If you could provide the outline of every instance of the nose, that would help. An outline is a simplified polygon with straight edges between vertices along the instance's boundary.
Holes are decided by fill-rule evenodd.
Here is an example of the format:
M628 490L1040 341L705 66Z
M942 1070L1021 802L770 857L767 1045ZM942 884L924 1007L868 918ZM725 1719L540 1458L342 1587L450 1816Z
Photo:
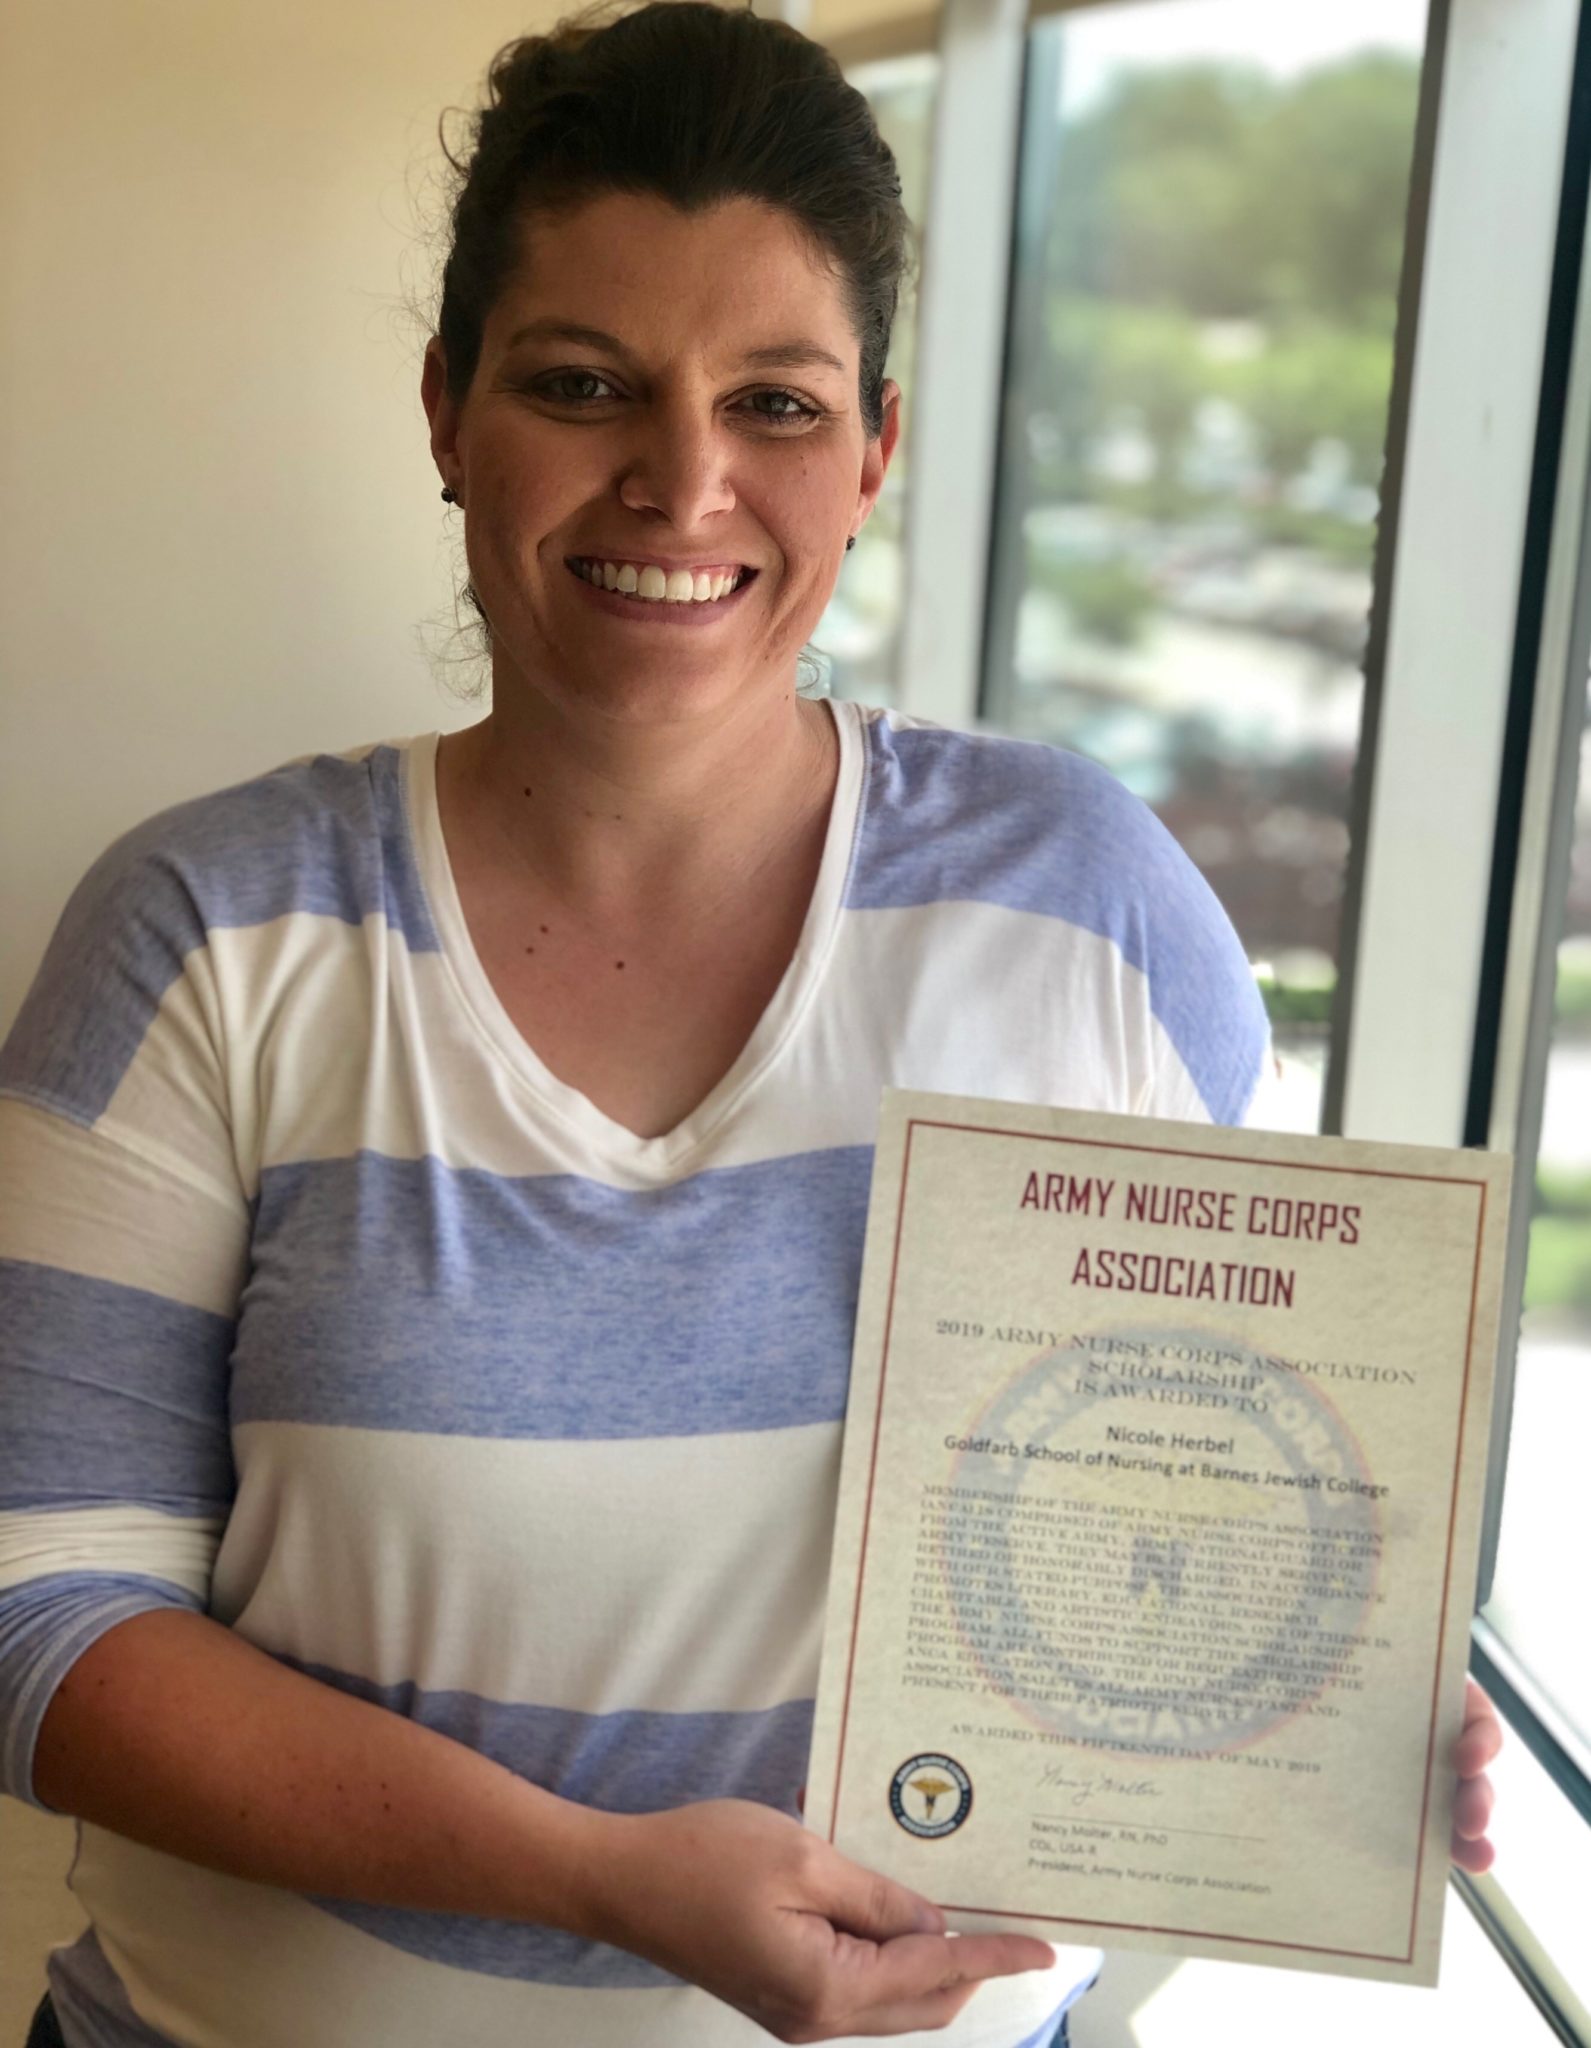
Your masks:
M676 403L651 406L637 422L619 484L620 501L630 510L660 514L679 532L693 532L710 516L733 509L735 496L729 473L732 450L711 412Z

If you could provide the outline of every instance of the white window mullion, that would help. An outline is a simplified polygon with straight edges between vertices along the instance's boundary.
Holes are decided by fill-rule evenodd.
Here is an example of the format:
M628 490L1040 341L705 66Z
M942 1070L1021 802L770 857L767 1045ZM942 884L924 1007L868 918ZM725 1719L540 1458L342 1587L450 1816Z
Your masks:
M1577 0L1449 0L1404 468L1348 1024L1342 1127L1346 1135L1451 1145L1462 1139L1492 852L1578 14Z
M906 607L899 661L898 700L904 710L955 726L970 726L976 718L998 438L1026 19L1026 0L946 0L941 23L939 78L918 302L918 336L906 512Z
M812 34L813 0L756 0L755 12L765 17L784 21L804 34Z

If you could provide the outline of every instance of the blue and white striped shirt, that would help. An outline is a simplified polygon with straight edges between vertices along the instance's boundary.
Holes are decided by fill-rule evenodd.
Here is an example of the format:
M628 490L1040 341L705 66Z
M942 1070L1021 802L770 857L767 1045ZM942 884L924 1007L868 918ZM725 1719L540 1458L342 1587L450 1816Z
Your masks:
M34 1742L49 1699L73 1661L113 1623L165 1605L204 1611L298 1670L437 1729L563 1797L623 1812L736 1795L793 1812L807 1753L879 1090L887 1085L1218 1122L1241 1121L1265 1060L1266 1019L1240 946L1208 888L1147 808L1078 756L835 704L842 761L819 879L794 960L734 1067L677 1130L639 1139L549 1072L507 1016L470 943L437 817L434 736L299 763L164 813L117 842L77 888L0 1060L0 1788L31 1800ZM629 1954L543 1927L310 1898L210 1872L82 1823L73 1884L92 1926L49 1970L73 2048L434 2048L434 2043L739 2048L767 2037L736 2012ZM1054 1970L987 1983L950 2030L909 2039L998 2048L1040 2040L1098 1953L1061 1947Z

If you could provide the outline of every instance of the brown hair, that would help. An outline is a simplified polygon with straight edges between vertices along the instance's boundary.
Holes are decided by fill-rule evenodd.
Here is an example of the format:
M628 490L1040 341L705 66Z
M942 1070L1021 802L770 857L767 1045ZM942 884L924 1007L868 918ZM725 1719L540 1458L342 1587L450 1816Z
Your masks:
M609 5L566 19L546 35L521 38L500 50L489 69L489 104L474 117L474 149L462 162L442 145L460 178L437 325L446 358L449 396L462 401L478 364L485 320L518 253L517 231L526 210L563 210L609 190L655 195L690 213L734 197L761 200L792 216L839 273L860 351L860 410L869 437L881 431L884 368L910 233L896 165L866 102L826 50L780 21L702 0L654 0L616 17Z

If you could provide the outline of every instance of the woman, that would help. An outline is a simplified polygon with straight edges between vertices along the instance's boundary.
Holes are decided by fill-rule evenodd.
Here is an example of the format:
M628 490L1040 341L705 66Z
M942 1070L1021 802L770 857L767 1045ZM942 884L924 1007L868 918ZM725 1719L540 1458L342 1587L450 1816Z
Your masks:
M882 377L905 236L892 160L825 53L784 27L686 1L516 44L495 64L422 383L443 495L457 506L492 659L493 711L468 732L301 763L158 817L114 846L79 888L3 1056L0 1684L5 1789L83 1821L74 1884L92 1926L51 1968L35 2041L242 2048L811 2041L943 2031L964 2048L1053 2041L1099 1956L1016 1936L949 1937L930 1902L847 1861L798 1823L878 1089L887 1082L1232 1122L1243 1117L1265 1055L1265 1024L1240 948L1201 881L1149 814L1097 770L1048 749L945 733L799 697L797 661L896 445L899 392ZM1476 1709L1474 1769L1494 1724Z

